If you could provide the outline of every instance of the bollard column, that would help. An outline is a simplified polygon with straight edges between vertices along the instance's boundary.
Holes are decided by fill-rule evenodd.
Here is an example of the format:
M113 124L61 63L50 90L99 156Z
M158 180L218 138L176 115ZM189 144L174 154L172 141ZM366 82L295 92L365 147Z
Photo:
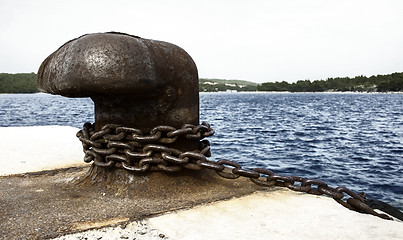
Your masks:
M87 34L67 42L45 59L39 68L37 80L38 87L41 91L68 97L89 97L93 100L95 108L95 124L85 123L83 129L77 135L83 144L85 155L84 162L94 162L83 182L104 182L108 184L120 185L134 174L161 171L166 173L182 171L189 169L202 171L196 173L192 171L191 175L204 175L208 171L195 163L200 159L205 160L210 154L208 143L200 139L212 135L214 131L206 125L199 125L199 100L197 68L193 60L182 48L170 43L142 38L122 33L111 32L105 33Z
M153 127L160 125L168 125L179 129L185 123L198 125L199 121L198 75L196 66L191 57L181 48L173 44L161 41L146 39L126 34L113 32L105 33L87 34L66 43L44 60L38 72L38 88L44 92L70 97L91 97L95 106L95 131L100 130L105 124L115 124L137 128L148 133ZM195 148L195 144L181 142L177 145L185 149Z

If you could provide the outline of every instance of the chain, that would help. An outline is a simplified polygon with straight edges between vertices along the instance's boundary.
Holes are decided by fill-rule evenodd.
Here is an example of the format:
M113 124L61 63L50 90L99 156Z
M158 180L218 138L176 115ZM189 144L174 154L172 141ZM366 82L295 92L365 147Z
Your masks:
M261 168L245 169L238 163L230 160L222 159L218 161L211 161L207 159L211 154L209 141L202 139L213 135L214 131L208 123L204 122L198 126L186 124L179 129L169 126L158 126L152 129L147 136L141 130L112 124L105 125L100 131L95 131L92 123L85 123L82 130L78 131L77 136L82 143L85 155L84 161L88 163L92 162L98 167L119 167L132 172L160 171L167 172L175 172L185 169L197 170L206 169L214 170L220 176L227 179L236 179L240 177L248 178L254 183L260 186L267 187L277 186L287 188L294 191L317 195L324 195L329 196L348 209L377 216L381 218L391 220L387 214L379 214L367 205L365 193L358 194L345 187L331 188L324 181L296 176L279 175L270 170ZM190 141L199 141L199 149L185 152L168 146L180 138Z
M210 144L206 139L199 142L199 149L192 151L183 152L174 148L166 147L170 144L175 142L180 138L190 141L198 141L214 134L214 130L206 123L196 126L189 124L185 124L179 130L170 126L158 126L152 129L149 135L144 135L142 131L138 129L120 126L112 124L105 125L100 131L95 132L93 124L85 123L83 129L76 133L83 145L85 155L84 161L88 163L93 161L95 165L102 167L120 167L133 172L159 171L170 172L176 172L182 170L183 168L195 170L199 170L203 168L195 163L199 160L207 163L207 157L211 157Z

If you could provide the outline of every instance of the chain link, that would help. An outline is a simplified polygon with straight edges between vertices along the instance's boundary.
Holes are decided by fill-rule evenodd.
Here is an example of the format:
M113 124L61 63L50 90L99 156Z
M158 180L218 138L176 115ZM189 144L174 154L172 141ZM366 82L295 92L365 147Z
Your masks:
M296 176L279 175L270 170L261 168L245 169L238 163L230 160L224 159L215 162L207 159L211 154L209 141L202 139L213 135L214 131L207 122L197 126L185 123L180 130L170 126L158 126L152 129L147 136L141 130L112 124L105 125L101 130L96 132L92 123L85 123L82 130L78 131L77 136L82 143L85 155L84 161L88 163L93 162L98 167L119 167L132 172L160 171L165 172L176 172L183 169L200 170L205 168L213 170L220 176L227 179L235 179L241 177L249 178L254 183L260 186L267 187L277 186L300 192L317 195L325 195L331 197L346 208L359 212L371 214L381 218L391 220L388 215L377 213L366 204L366 198L364 193L358 194L345 187L330 188L324 181ZM192 141L199 141L199 149L184 152L168 146L180 138Z

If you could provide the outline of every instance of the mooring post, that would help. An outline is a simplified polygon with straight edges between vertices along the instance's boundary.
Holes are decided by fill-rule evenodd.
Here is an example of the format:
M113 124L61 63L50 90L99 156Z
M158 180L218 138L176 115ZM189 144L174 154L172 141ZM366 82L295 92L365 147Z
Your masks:
M108 181L114 176L128 175L122 169L132 172L177 172L184 169L201 170L206 167L214 170L223 171L224 165L210 165L205 158L210 156L209 142L202 139L214 134L214 130L206 123L199 124L199 100L197 68L193 60L182 48L170 43L142 38L122 33L111 32L105 33L87 34L67 42L44 60L39 69L37 79L38 87L41 91L70 97L91 97L95 106L95 124L86 123L76 136L82 141L85 154L84 162L94 162L86 178L92 181L100 176L107 176Z
M196 65L190 56L181 48L173 44L161 41L146 39L126 34L113 32L83 35L66 43L44 60L38 72L38 86L41 91L71 97L91 97L95 105L95 131L98 131L107 124L112 124L139 129L144 132L148 132L157 126L163 125L181 128L183 124L199 125L199 110L198 75ZM192 150L197 148L197 141L182 141L178 139L175 147L185 150Z

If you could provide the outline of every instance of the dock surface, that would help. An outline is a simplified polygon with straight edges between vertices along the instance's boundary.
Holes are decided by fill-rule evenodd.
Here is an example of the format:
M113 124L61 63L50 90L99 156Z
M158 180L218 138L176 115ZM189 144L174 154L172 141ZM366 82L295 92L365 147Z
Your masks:
M398 221L389 221L372 216L351 211L343 207L330 198L299 193L281 188L259 189L247 179L234 181L222 179L219 184L208 179L214 179L213 175L197 176L186 174L180 177L186 182L193 181L191 185L177 185L178 189L175 193L154 189L157 184L175 184L174 176L158 173L147 177L151 187L144 192L128 191L127 195L117 196L96 188L89 191L69 184L76 178L85 174L89 166L82 163L83 154L81 144L75 136L78 129L68 127L47 126L43 127L20 127L0 128L0 150L2 154L0 161L0 239L179 239L397 239L403 239L403 223ZM137 179L138 188L148 189Z

